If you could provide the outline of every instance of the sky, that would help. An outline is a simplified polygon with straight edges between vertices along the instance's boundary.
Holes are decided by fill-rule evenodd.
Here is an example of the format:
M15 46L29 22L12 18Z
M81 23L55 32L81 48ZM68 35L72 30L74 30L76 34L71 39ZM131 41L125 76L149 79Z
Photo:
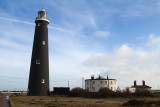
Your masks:
M48 34L49 38L49 61L50 83L50 90L52 91L54 87L67 87L69 82L70 88L78 87L82 87L82 78L86 79L90 79L92 74L96 77L100 75L104 77L108 77L117 80L117 87L124 89L133 85L133 81L136 80L138 85L142 85L142 80L146 80L146 85L150 86L154 89L158 89L160 85L159 81L160 77L160 0L84 0L13 0L1 0L0 3L0 90L27 90L28 84L31 57L35 26L35 19L37 16L37 12L43 8L47 11L49 20Z

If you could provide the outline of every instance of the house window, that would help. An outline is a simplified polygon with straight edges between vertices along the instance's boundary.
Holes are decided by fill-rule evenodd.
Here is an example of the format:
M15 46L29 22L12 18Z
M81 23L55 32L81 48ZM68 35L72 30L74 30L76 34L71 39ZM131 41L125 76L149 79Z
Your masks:
M45 80L43 79L42 78L41 83L45 83Z
M95 89L95 87L92 87L93 92Z
M89 84L88 80L87 82L87 86Z
M38 23L38 26L40 26L40 23Z
M105 81L105 84L107 84L107 81Z
M112 80L111 83L112 85Z
M42 45L45 45L45 41L42 41Z
M87 90L89 90L89 87L87 87Z
M101 85L103 82L104 81L100 81Z
M95 84L95 81L93 81L93 84Z
M40 64L40 59L36 59L36 64Z

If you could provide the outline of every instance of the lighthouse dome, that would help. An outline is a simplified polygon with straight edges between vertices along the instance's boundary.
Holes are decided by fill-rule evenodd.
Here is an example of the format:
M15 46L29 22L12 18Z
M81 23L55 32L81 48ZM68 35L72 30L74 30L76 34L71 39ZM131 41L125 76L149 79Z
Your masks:
M41 11L45 11L42 7Z

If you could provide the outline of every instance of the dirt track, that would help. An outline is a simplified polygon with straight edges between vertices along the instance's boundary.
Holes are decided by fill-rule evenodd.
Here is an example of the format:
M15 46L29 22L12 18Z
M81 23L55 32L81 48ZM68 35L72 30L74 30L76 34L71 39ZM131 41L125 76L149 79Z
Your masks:
M0 94L0 107L8 107L8 100L6 99L6 95L4 95Z

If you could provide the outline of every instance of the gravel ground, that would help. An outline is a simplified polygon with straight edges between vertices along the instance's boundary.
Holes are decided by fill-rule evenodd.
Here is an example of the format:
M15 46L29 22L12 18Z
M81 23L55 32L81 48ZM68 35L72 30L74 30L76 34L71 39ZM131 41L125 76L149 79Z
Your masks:
M6 99L6 95L4 95L0 94L0 107L8 107L8 100Z

